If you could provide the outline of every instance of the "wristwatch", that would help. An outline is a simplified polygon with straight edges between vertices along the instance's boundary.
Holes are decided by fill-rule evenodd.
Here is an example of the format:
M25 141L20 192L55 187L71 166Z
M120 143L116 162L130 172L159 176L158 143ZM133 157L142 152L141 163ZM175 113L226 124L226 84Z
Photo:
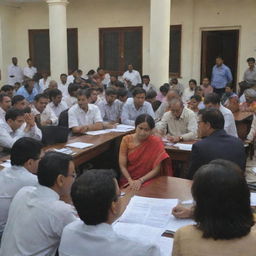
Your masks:
M183 142L181 141L183 141L183 137L181 136L179 136L179 141Z

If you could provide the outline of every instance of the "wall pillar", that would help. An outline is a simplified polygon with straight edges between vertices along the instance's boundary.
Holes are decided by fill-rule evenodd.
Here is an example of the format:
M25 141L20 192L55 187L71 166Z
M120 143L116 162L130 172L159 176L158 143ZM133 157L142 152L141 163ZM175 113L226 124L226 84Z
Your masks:
M170 31L170 22L171 4L171 0L151 0L150 13L150 73L151 83L155 85L158 88L165 83L169 81L169 53Z
M46 0L49 7L49 25L50 47L50 51L51 73L51 78L57 81L61 73L68 73L68 67L67 44L67 28L66 7L69 1L65 0Z

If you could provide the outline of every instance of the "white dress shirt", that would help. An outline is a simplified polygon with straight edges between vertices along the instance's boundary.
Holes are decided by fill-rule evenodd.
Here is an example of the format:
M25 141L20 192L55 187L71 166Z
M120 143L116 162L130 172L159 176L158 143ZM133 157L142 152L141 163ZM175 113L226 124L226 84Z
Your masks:
M68 96L69 95L68 92L68 85L70 85L66 82L64 85L61 81L58 83L58 88L62 93L63 96Z
M22 166L10 166L12 167L5 168L1 171L0 172L0 233L3 232L7 220L10 204L12 200L15 195L22 187L27 186L35 186L39 183L38 182L37 176L33 174L26 169Z
M8 83L9 85L13 85L17 82L21 83L23 80L23 72L21 68L17 64L16 66L12 64L8 66Z
M71 205L64 203L64 201L59 200L59 195L53 190L45 186L38 185L35 187L28 186L22 188L15 196L10 206L8 218L3 235L1 245L0 256L5 256L9 255L16 256L20 255L55 256L55 254L59 245L62 232L64 227L68 224L76 220L76 214L74 209Z
M190 101L191 96L193 96L195 92L196 91L189 89L191 88L186 88L183 93L182 98L183 103L188 103L186 102Z
M33 78L33 77L37 72L37 68L32 66L33 67L29 67L27 66L26 68L25 66L23 70L24 76L31 78Z
M226 108L222 105L221 104L219 109L222 114L223 114L225 122L224 124L224 128L226 132L230 135L235 136L233 137L238 137L236 126L233 114L230 110Z
M0 107L0 121L6 122L5 121L5 119L6 111L4 110Z
M122 108L122 104L119 100L115 100L112 104L113 105L109 105L106 100L106 99L102 100L96 105L99 107L103 121L112 122L119 122L119 121L121 114Z
M76 97L70 96L69 94L65 96L64 96L63 100L65 101L68 107L69 108L70 108L78 102L76 101L78 101Z
M52 124L50 125L56 126L58 123L58 119L54 112L52 112L54 111L50 108L49 103L41 114L34 106L31 107L31 111L34 116L39 115L40 115L40 121L43 122L48 121L46 120L51 120L52 122Z
M69 109L68 114L69 124L69 128L71 128L79 126L90 125L94 124L98 122L103 122L99 108L96 105L92 104L88 104L88 111L86 112L82 109L80 108L78 104L76 104Z
M151 115L153 119L155 119L155 115L151 104L145 101L142 106L138 109L135 108L134 101L133 99L129 100L129 98L126 103L124 105L122 110L121 119L122 124L130 125L134 125L137 117L142 114L147 114Z
M191 110L185 107L184 108L181 115L178 119L173 115L171 111L165 112L161 120L156 124L156 128L159 130L163 131L167 134L171 135L172 136L182 136L184 140L193 140L197 138L197 129L198 127L196 114Z
M68 107L65 101L62 100L57 106L52 102L51 102L48 104L49 108L53 111L56 116L59 117L60 113L67 109L68 109Z
M156 91L156 88L151 84L150 83L147 85L143 83L142 87L147 93L149 90L153 90Z
M88 225L84 224L80 219L76 221L71 223L65 227L62 235L59 250L59 256L64 256L107 256L161 256L158 246L142 244L136 241L131 240L115 233L111 225L106 223L102 223L98 225Z
M29 137L33 138L37 140L41 140L42 139L42 135L41 131L37 126L36 124L31 128L29 132L25 132L24 130L26 126L26 123L23 124L20 128L15 131L13 131L11 127L6 122L0 121L0 146L3 147L7 148L11 148L13 145L19 138L24 137Z
M43 91L49 87L50 80L49 76L46 81L42 78L39 80L39 87L42 88L42 92Z
M131 81L131 84L135 86L140 83L142 82L141 79L140 73L138 71L134 70L131 71L133 72L129 72L129 70L127 70L123 75L123 79L126 80Z
M256 117L254 113L253 118L253 119L251 127L248 136L247 134L247 138L249 141L253 141L255 137L256 133Z
M69 75L67 78L67 82L68 86L70 83L74 83L74 81L75 77L73 75Z

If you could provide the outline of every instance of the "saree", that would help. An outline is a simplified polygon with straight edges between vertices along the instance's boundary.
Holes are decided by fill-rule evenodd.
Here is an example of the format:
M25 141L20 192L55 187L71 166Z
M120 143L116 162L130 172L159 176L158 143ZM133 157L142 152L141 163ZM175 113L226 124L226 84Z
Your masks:
M151 134L148 138L139 145L133 148L127 152L127 169L132 179L136 180L137 179L141 178L161 163L160 175L171 176L173 175L172 168L172 164L168 154L166 153L163 142L159 137L152 135ZM120 187L128 183L127 179L123 176L122 176L119 183ZM122 139L127 141L132 138L132 135L128 135ZM148 184L152 182L155 177L146 181L143 186ZM127 147L122 141L121 147Z

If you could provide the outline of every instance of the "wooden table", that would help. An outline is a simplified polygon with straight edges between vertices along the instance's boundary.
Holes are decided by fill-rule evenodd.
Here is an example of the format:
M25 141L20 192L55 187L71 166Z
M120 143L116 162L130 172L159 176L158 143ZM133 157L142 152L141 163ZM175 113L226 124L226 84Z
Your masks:
M243 140L245 140L250 130L253 118L253 112L245 112L240 111L233 113L236 125L238 136Z

